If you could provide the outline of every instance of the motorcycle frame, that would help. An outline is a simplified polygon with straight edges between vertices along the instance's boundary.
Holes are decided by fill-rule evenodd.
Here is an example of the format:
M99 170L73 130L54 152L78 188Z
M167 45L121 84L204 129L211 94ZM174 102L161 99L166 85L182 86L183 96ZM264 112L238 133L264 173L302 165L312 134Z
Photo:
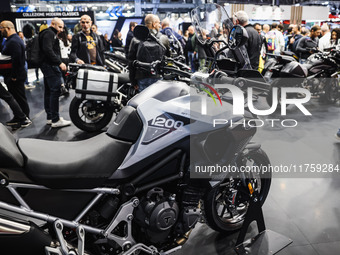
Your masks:
M13 196L19 204L19 206L13 205L0 201L0 209L16 213L52 224L58 221L63 225L70 228L75 228L82 227L84 231L93 234L99 235L115 242L124 249L124 248L138 245L132 235L132 229L133 211L139 204L139 199L133 195L149 188L182 178L183 174L186 155L182 150L177 150L172 153L149 169L143 174L136 177L131 183L138 185L141 180L157 171L161 167L176 157L182 154L178 173L172 176L165 177L164 179L145 184L141 186L137 186L132 195L131 193L131 199L120 206L115 215L105 229L97 228L86 225L80 223L80 221L94 206L104 195L121 195L121 190L114 188L107 188L103 187L91 189L58 189L58 191L77 192L92 193L97 194L73 220L69 220L34 211L30 207L25 201L21 195L17 192L16 188L43 190L54 190L41 185L22 183L8 182L8 185L5 179L0 180L0 182ZM112 231L122 222L127 222L127 235L123 237L112 234Z
M84 216L100 199L104 194L113 195L120 195L120 189L108 188L80 189L62 189L59 191L78 192L93 193L97 194L73 220L68 220L49 215L47 214L34 211L30 207L16 190L17 188L47 190L52 190L44 186L32 184L20 183L11 183L10 181L6 187L13 196L18 202L20 206L11 205L0 201L0 209L16 213L52 224L58 220L66 227L73 228L82 227L85 231L89 233L103 236L105 238L112 240L122 247L135 245L136 243L132 235L132 226L133 212L134 208L138 206L139 202L138 198L134 197L125 203L121 205L116 214L105 229L97 228L86 225L80 223L80 221ZM127 236L123 237L112 234L112 231L123 221L127 222L128 230ZM4 234L7 234L6 230Z

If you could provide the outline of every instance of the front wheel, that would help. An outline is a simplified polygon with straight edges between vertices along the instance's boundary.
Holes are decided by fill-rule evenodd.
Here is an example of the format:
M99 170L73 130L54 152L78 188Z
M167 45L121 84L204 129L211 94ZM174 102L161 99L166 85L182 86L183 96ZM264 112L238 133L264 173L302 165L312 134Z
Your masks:
M242 227L249 204L249 195L245 191L242 178L238 179L234 178L230 178L210 190L207 194L204 200L204 209L206 220L209 226L216 231L223 233L229 233L238 230ZM259 198L262 204L264 203L269 192L271 181L271 172L264 173L260 172L252 173L247 177L249 181L252 180L255 184L255 190L257 190L259 194ZM251 167L270 166L270 162L264 150L258 149L247 154L242 160L249 170Z
M89 132L93 132L98 131L108 125L112 118L113 114L113 110L108 106L106 102L91 100L81 99L74 97L70 104L69 111L70 117L73 123L80 129Z

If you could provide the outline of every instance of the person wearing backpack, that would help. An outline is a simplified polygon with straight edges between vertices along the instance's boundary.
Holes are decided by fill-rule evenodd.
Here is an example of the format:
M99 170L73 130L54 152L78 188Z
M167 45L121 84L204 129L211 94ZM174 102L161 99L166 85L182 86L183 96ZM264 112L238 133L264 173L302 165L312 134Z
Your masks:
M45 87L44 98L44 106L47 116L47 120L46 124L51 126L53 128L58 128L67 126L71 125L71 121L65 120L59 116L59 98L61 91L61 87L64 82L63 77L62 71L66 72L66 65L62 62L61 57L61 53L60 48L59 39L57 38L58 34L62 32L64 28L64 22L59 18L52 19L50 27L46 29L39 33L39 44L41 51L42 62L41 69L44 75L44 83Z
M272 29L266 34L266 38L267 42L268 53L272 53L278 55L280 55L281 51L284 51L285 45L285 41L283 35L277 28L278 28L278 24L277 23L273 23L272 25Z
M25 88L24 84L27 77L27 73L25 69L25 46L23 41L17 34L13 23L9 21L5 20L0 23L0 28L2 36L7 39L2 50L2 54L5 55L10 56L12 61L12 68L9 74L4 75L4 81L8 88L8 92L12 95L19 105L23 113L29 118L30 110L27 100L25 92ZM6 123L8 125L16 125L25 120L24 118L18 119L19 116L14 116L14 118Z
M144 41L140 41L134 37L131 42L128 55L129 65L129 74L130 80L135 89L141 92L152 84L158 81L161 78L157 75L154 75L147 71L142 70L133 66L133 62L136 60L146 63L151 63L158 60L162 60L163 56L167 55L168 57L170 54L170 45L167 36L163 35L159 32L160 28L160 20L158 16L153 14L148 14L145 18L145 26L149 29L150 33L148 37Z

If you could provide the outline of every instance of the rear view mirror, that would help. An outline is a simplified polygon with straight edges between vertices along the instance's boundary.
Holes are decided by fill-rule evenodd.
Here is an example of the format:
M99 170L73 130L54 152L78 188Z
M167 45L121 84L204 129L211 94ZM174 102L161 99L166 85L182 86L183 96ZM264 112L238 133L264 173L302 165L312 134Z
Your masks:
M241 26L237 25L231 29L228 41L229 48L232 49L232 50L245 44L248 39L248 35L247 31Z
M149 30L146 26L142 25L137 25L134 29L133 34L134 32L134 38L135 36L138 40L142 41L145 41L149 35Z

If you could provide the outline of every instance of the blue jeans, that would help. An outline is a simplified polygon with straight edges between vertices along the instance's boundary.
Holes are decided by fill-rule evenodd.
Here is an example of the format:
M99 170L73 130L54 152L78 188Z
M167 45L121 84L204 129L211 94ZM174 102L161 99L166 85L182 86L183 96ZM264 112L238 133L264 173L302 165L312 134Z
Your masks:
M25 70L27 73L28 74L28 65L26 60L25 62ZM26 79L25 82L25 84L29 84L28 79L28 75Z
M197 58L197 53L195 56L194 52L188 52L188 57L192 73L193 72L194 72L196 71L194 63L194 59Z
M58 66L52 66L45 63L41 66L41 69L44 75L44 83L45 87L44 100L44 107L47 114L47 118L48 120L52 120L52 122L57 122L59 119L59 98L61 90L61 84L63 84L62 72Z
M151 85L161 79L159 78L146 78L138 80L138 86L139 88L138 89L140 93L142 91Z

